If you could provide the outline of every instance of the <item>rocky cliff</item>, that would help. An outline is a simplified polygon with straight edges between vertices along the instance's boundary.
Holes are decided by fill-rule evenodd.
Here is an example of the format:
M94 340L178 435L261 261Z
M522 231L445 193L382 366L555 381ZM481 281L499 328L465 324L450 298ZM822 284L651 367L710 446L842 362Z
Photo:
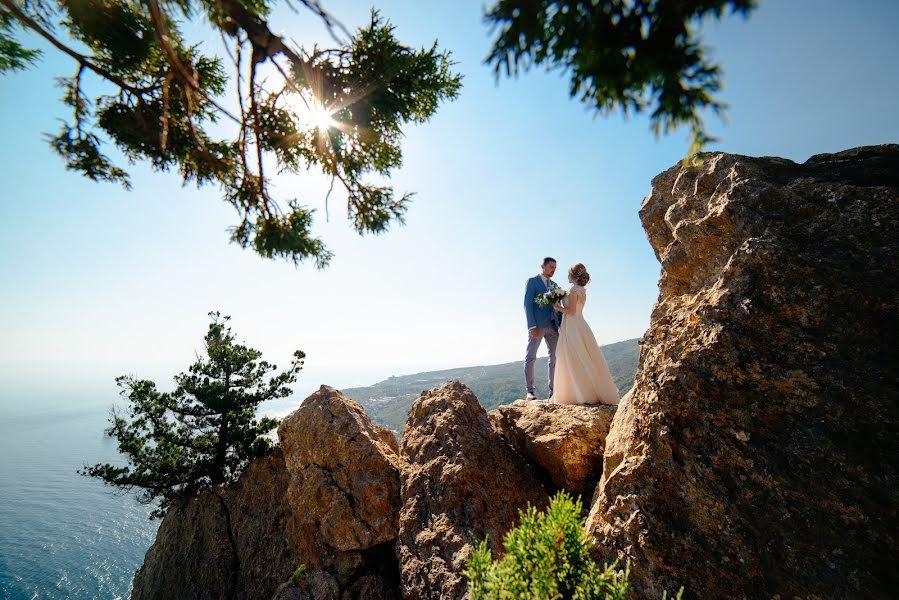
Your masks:
M142 567L136 572L133 582L132 600L156 600L183 598L269 598L276 587L290 577L297 565L296 557L302 554L290 529L291 516L289 506L285 501L289 480L283 455L277 452L272 456L254 461L236 484L228 488L205 493L172 506L160 526L155 542L147 553Z
M135 576L133 598L142 600L179 598L300 599L399 598L461 598L467 589L462 570L471 545L487 537L498 554L503 536L527 505L544 506L551 490L575 481L570 490L592 489L599 480L603 454L594 447L560 442L572 430L601 447L614 409L587 407L557 407L544 403L517 403L488 415L468 387L454 380L424 393L414 402L399 445L390 432L371 423L361 406L325 385L282 422L278 430L280 448L273 456L254 462L237 483L174 506L165 517L143 566ZM560 454L548 467L563 466L559 486L539 467L548 447ZM502 432L518 429L516 442ZM544 440L531 444L520 441L529 436ZM304 574L292 577L298 566L305 565Z
M656 598L683 585L689 598L886 598L894 595L899 543L899 373L895 340L899 327L899 146L880 146L814 157L802 165L781 159L708 154L699 166L675 166L656 177L639 213L661 267L659 295L642 347L635 385L618 407L572 407L521 401L486 412L469 389L454 380L420 395L412 404L399 445L388 431L372 424L361 407L331 388L322 387L280 425L280 451L253 464L235 485L182 502L169 511L134 583L134 598L461 598L467 590L461 570L470 545L488 535L494 550L526 504L543 505L551 493L564 488L591 503L587 528L599 559L631 561L634 598ZM291 577L301 563L305 573Z
M702 598L890 597L896 594L899 514L899 351L899 146L880 146L816 156L801 165L782 159L710 154L699 167L674 167L657 176L639 212L650 242L662 266L658 297L643 344L634 390L615 418L608 437L603 478L587 525L600 556L630 560L638 597L654 597L684 584L690 596Z

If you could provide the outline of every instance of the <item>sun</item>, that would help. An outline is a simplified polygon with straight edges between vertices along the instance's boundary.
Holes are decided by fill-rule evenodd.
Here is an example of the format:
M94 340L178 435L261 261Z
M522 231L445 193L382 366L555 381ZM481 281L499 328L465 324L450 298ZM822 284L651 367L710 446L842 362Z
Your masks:
M304 106L299 116L306 126L310 129L317 129L322 132L326 131L337 126L337 122L333 118L333 113L323 105L317 102L311 102L308 106Z

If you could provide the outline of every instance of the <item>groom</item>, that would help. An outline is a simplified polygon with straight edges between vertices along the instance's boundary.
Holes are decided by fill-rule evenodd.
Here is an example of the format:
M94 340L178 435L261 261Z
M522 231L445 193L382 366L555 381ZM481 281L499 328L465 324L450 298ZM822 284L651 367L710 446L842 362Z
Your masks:
M534 384L534 367L537 351L540 345L541 341L545 339L549 351L548 370L548 380L549 394L551 398L553 391L555 359L561 316L551 305L541 306L534 301L537 296L558 287L551 279L556 269L556 260L551 257L545 257L542 262L540 274L528 280L526 286L524 304L529 334L524 367L527 395L526 400L536 400Z

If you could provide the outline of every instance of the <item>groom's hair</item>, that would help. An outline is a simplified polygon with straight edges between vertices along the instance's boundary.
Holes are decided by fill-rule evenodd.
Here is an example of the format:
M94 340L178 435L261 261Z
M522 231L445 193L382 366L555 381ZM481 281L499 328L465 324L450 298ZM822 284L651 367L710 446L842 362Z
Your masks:
M547 263L552 262L557 262L556 259L555 259L551 257L545 257L542 262L542 266L546 266Z

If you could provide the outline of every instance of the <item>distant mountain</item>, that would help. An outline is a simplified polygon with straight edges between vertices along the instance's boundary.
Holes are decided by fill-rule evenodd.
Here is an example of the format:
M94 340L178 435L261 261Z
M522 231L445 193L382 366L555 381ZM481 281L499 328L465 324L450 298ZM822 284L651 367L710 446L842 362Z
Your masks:
M343 393L365 407L372 420L397 432L401 432L409 409L414 399L423 391L437 386L449 379L458 379L470 387L484 407L488 410L524 397L523 361L504 364L459 368L393 377L367 387L344 389ZM619 391L623 394L632 387L639 356L638 338L602 346L602 350ZM546 357L537 360L535 382L539 396L545 395L547 386Z

